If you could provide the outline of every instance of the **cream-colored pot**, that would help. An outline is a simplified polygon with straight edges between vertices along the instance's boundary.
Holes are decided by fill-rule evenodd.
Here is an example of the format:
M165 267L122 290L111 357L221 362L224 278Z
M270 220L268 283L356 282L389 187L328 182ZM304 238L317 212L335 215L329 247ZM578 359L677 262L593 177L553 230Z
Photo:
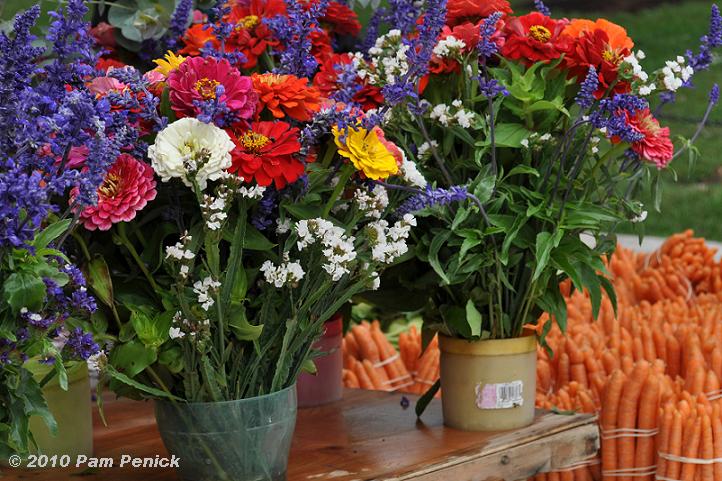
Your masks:
M516 429L533 423L536 385L536 337L532 335L512 339L498 340L468 341L449 337L439 334L443 418L446 426L467 431L495 431Z

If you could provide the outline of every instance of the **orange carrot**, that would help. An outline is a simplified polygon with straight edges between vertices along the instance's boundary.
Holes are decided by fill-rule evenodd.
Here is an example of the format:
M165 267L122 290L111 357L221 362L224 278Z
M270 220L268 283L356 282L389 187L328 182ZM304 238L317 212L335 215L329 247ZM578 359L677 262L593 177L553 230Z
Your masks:
M377 389L369 377L364 366L361 362L357 361L355 362L353 370L356 375L358 379L360 388L363 389L372 390Z
M684 452L684 457L691 458L697 458L699 449L702 424L701 420L698 416L693 421L691 417L685 430L685 440L683 452ZM684 463L682 467L681 481L694 481L697 465L690 463Z
M639 400L643 385L646 381L649 371L650 365L645 361L640 361L635 367L633 372L625 384L620 401L617 422L617 427L621 429L634 429L636 424ZM631 437L620 437L617 442L619 459L618 469L630 469L634 467L635 455L635 439ZM620 481L631 481L626 477L620 477Z
M700 450L702 459L714 459L714 446L712 425L710 417L706 414L702 417L701 444ZM701 466L701 477L702 481L714 481L714 468L712 464L706 464Z
M670 430L668 454L675 456L681 456L683 451L683 442L684 422L681 414L679 411L675 411L673 417L672 429ZM681 471L681 464L676 461L667 461L667 464L665 477L676 480L681 478L679 478Z
M368 359L363 359L363 365L365 370L371 382L376 390L382 390L386 389L382 380L380 373Z
M617 421L620 399L626 379L625 375L621 370L617 370L612 373L604 393L601 415L601 426L603 431L609 431L617 428ZM617 458L616 439L602 439L602 471L616 470L618 465Z
M364 325L357 325L352 327L351 331L357 342L361 358L369 361L374 364L380 362L380 355L377 347L371 337L370 329Z
M637 428L641 430L649 430L657 428L657 419L659 408L659 402L660 386L658 378L654 375L649 375L644 385L640 397L638 415ZM637 439L634 466L638 468L647 467L654 465L655 451L654 453L655 441L653 436L644 436Z

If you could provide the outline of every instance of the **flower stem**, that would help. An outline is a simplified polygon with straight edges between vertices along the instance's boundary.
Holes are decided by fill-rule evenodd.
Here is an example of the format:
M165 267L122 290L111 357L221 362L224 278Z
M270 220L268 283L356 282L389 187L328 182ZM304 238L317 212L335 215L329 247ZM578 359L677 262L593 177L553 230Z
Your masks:
M118 224L118 233L117 237L133 258L155 292L161 292L159 287L133 245L128 239L126 229L126 224L122 222Z
M343 191L345 187L347 182L355 170L353 165L349 163L342 168L340 173L338 182L335 187L335 188L326 204L322 213L322 218L327 218L331 210Z

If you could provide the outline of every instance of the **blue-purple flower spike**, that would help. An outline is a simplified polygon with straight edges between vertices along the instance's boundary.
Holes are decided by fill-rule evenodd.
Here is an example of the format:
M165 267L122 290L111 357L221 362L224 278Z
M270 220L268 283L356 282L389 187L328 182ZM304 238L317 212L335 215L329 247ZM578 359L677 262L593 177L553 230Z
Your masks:
M171 50L176 50L178 46L178 42L184 33L188 25L193 5L193 0L179 0L170 21L170 25L166 34L166 49Z
M540 13L546 16L551 17L551 12L549 8L544 4L542 0L534 0L535 9Z
M715 83L712 88L709 95L709 100L712 105L717 105L719 101L720 95L720 89L719 85Z
M597 90L599 86L599 80L597 72L594 66L590 66L587 76L581 85L580 91L575 99L576 103L583 109L589 109L593 104L595 100L594 94Z
M467 200L470 196L465 186L453 186L448 189L428 187L424 190L409 198L400 206L395 214L399 218L409 213L414 213L429 207L446 205Z
M498 46L492 37L496 32L496 25L503 15L502 12L495 12L486 19L484 21L480 27L480 39L477 47L480 57L487 59L498 53Z

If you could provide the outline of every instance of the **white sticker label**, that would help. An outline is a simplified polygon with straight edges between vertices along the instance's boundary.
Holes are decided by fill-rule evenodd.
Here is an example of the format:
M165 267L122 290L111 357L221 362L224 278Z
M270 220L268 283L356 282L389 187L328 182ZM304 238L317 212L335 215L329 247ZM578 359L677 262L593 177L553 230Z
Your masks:
M517 407L523 405L523 381L520 380L507 383L487 384L479 383L476 387L476 404L479 409L505 409Z

